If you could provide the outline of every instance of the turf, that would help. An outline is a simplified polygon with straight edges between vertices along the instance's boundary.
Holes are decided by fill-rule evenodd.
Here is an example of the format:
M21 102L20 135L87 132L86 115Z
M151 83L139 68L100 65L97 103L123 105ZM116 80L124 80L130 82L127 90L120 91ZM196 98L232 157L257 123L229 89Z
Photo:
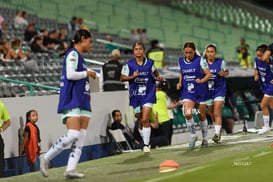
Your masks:
M273 135L261 136L254 134L238 134L230 136L224 136L221 144L216 144L210 143L208 148L200 148L200 141L194 150L189 150L186 144L177 145L158 149L153 149L151 155L145 155L141 152L136 152L118 155L81 163L78 166L78 171L82 172L87 176L83 179L79 180L68 180L71 181L101 182L142 181L152 182L159 181L200 181L204 182L223 181L271 181L273 165L271 161L273 154L273 148L269 147L273 140ZM23 181L28 182L44 181L51 182L55 181L57 182L66 181L63 176L64 167L49 169L49 178L43 178L39 172L30 173L23 175L2 179L0 181L11 182ZM159 167L160 163L168 159L175 160L180 166L176 171L165 173L159 173Z

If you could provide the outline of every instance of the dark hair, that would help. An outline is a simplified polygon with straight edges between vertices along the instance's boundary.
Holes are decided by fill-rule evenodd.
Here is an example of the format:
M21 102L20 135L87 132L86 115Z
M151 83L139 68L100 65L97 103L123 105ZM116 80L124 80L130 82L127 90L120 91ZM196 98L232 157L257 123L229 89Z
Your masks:
M112 113L112 117L115 117L116 113L116 112L120 112L120 110L113 110Z
M205 49L209 48L211 48L209 47L214 48L215 52L217 52L217 48L215 44L211 43L213 44L208 44Z
M183 49L187 48L191 48L195 51L196 51L196 47L194 43L195 42L189 41L185 43L183 47Z
M158 89L159 88L163 91L167 93L169 89L169 82L166 80L161 80L163 81L159 81L158 85Z
M144 50L145 52L145 47L144 43L137 41L139 42L135 42L132 47L132 49L133 51L135 47L138 46L142 46L142 47Z
M158 43L159 45L159 41L157 40L151 40L151 47L154 48L155 48Z
M38 112L35 110L28 110L30 111L26 112L26 123L30 122L29 119L30 116L32 112L35 112L33 111Z
M82 41L82 39L80 38L84 37L86 39L92 37L91 33L87 30L83 29L81 29L77 31L76 32L73 39L72 40L69 47L68 48L65 52L60 54L60 56L64 56L68 50L74 47L74 44L76 44Z
M263 53L267 50L268 46L266 44L263 44L259 45L256 49L256 51L261 51Z

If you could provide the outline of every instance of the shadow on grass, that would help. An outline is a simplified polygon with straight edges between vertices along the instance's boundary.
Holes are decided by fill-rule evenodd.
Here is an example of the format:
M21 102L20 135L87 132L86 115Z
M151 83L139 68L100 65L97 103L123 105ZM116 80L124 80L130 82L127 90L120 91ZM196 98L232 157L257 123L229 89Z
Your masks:
M145 162L150 161L151 161L154 159L150 156L152 155L148 155L140 154L141 155L137 156L134 158L127 159L120 163L121 164L133 164Z

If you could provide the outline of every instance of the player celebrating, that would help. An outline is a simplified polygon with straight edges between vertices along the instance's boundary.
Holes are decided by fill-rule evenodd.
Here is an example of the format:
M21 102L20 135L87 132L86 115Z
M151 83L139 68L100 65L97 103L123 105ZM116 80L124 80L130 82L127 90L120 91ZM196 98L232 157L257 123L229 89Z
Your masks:
M215 134L212 139L215 143L219 142L221 138L222 114L222 108L225 100L226 92L226 81L225 77L229 75L229 71L226 67L226 63L223 59L217 58L216 59L216 55L217 49L215 44L210 44L206 46L205 52L205 56L204 56L208 64L210 72L211 72L212 76L210 80L208 82L208 90L210 98L212 98L207 101L207 104L209 108L209 112L213 119L214 123L215 130Z
M134 107L134 111L139 117L141 112L141 117L139 121L140 122L140 126L139 130L144 142L144 146L143 150L144 154L150 153L150 145L149 147L150 139L151 129L149 121L149 116L152 109L152 105L156 102L156 80L164 80L159 74L157 70L154 65L154 61L145 57L144 58L145 53L145 49L144 44L140 42L133 43L133 53L135 58L129 60L122 70L121 77L121 81L129 81L129 88L130 106Z
M205 147L208 145L207 138L207 129L208 123L206 117L206 100L208 100L207 93L208 88L206 82L211 78L211 74L209 70L207 62L198 55L196 53L196 48L194 42L185 42L183 49L184 53L184 57L179 58L179 64L181 72L180 71L179 81L177 85L177 89L182 88L181 95L183 106L183 112L186 118L187 126L191 134L191 140L189 144L189 148L194 148L196 142L198 138L197 137L195 129L195 124L193 118L193 110L196 104L198 104L199 112L200 125L202 132L202 136L203 138L201 147Z

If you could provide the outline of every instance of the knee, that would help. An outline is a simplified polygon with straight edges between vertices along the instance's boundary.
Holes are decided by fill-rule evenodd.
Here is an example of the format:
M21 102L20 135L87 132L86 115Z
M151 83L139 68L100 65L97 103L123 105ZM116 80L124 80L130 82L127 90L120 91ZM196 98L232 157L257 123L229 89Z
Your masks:
M184 115L187 120L193 119L191 118L193 117L192 113L185 113Z
M76 130L69 129L67 135L68 133L69 137L73 138L75 140L79 138L81 134L80 131Z

